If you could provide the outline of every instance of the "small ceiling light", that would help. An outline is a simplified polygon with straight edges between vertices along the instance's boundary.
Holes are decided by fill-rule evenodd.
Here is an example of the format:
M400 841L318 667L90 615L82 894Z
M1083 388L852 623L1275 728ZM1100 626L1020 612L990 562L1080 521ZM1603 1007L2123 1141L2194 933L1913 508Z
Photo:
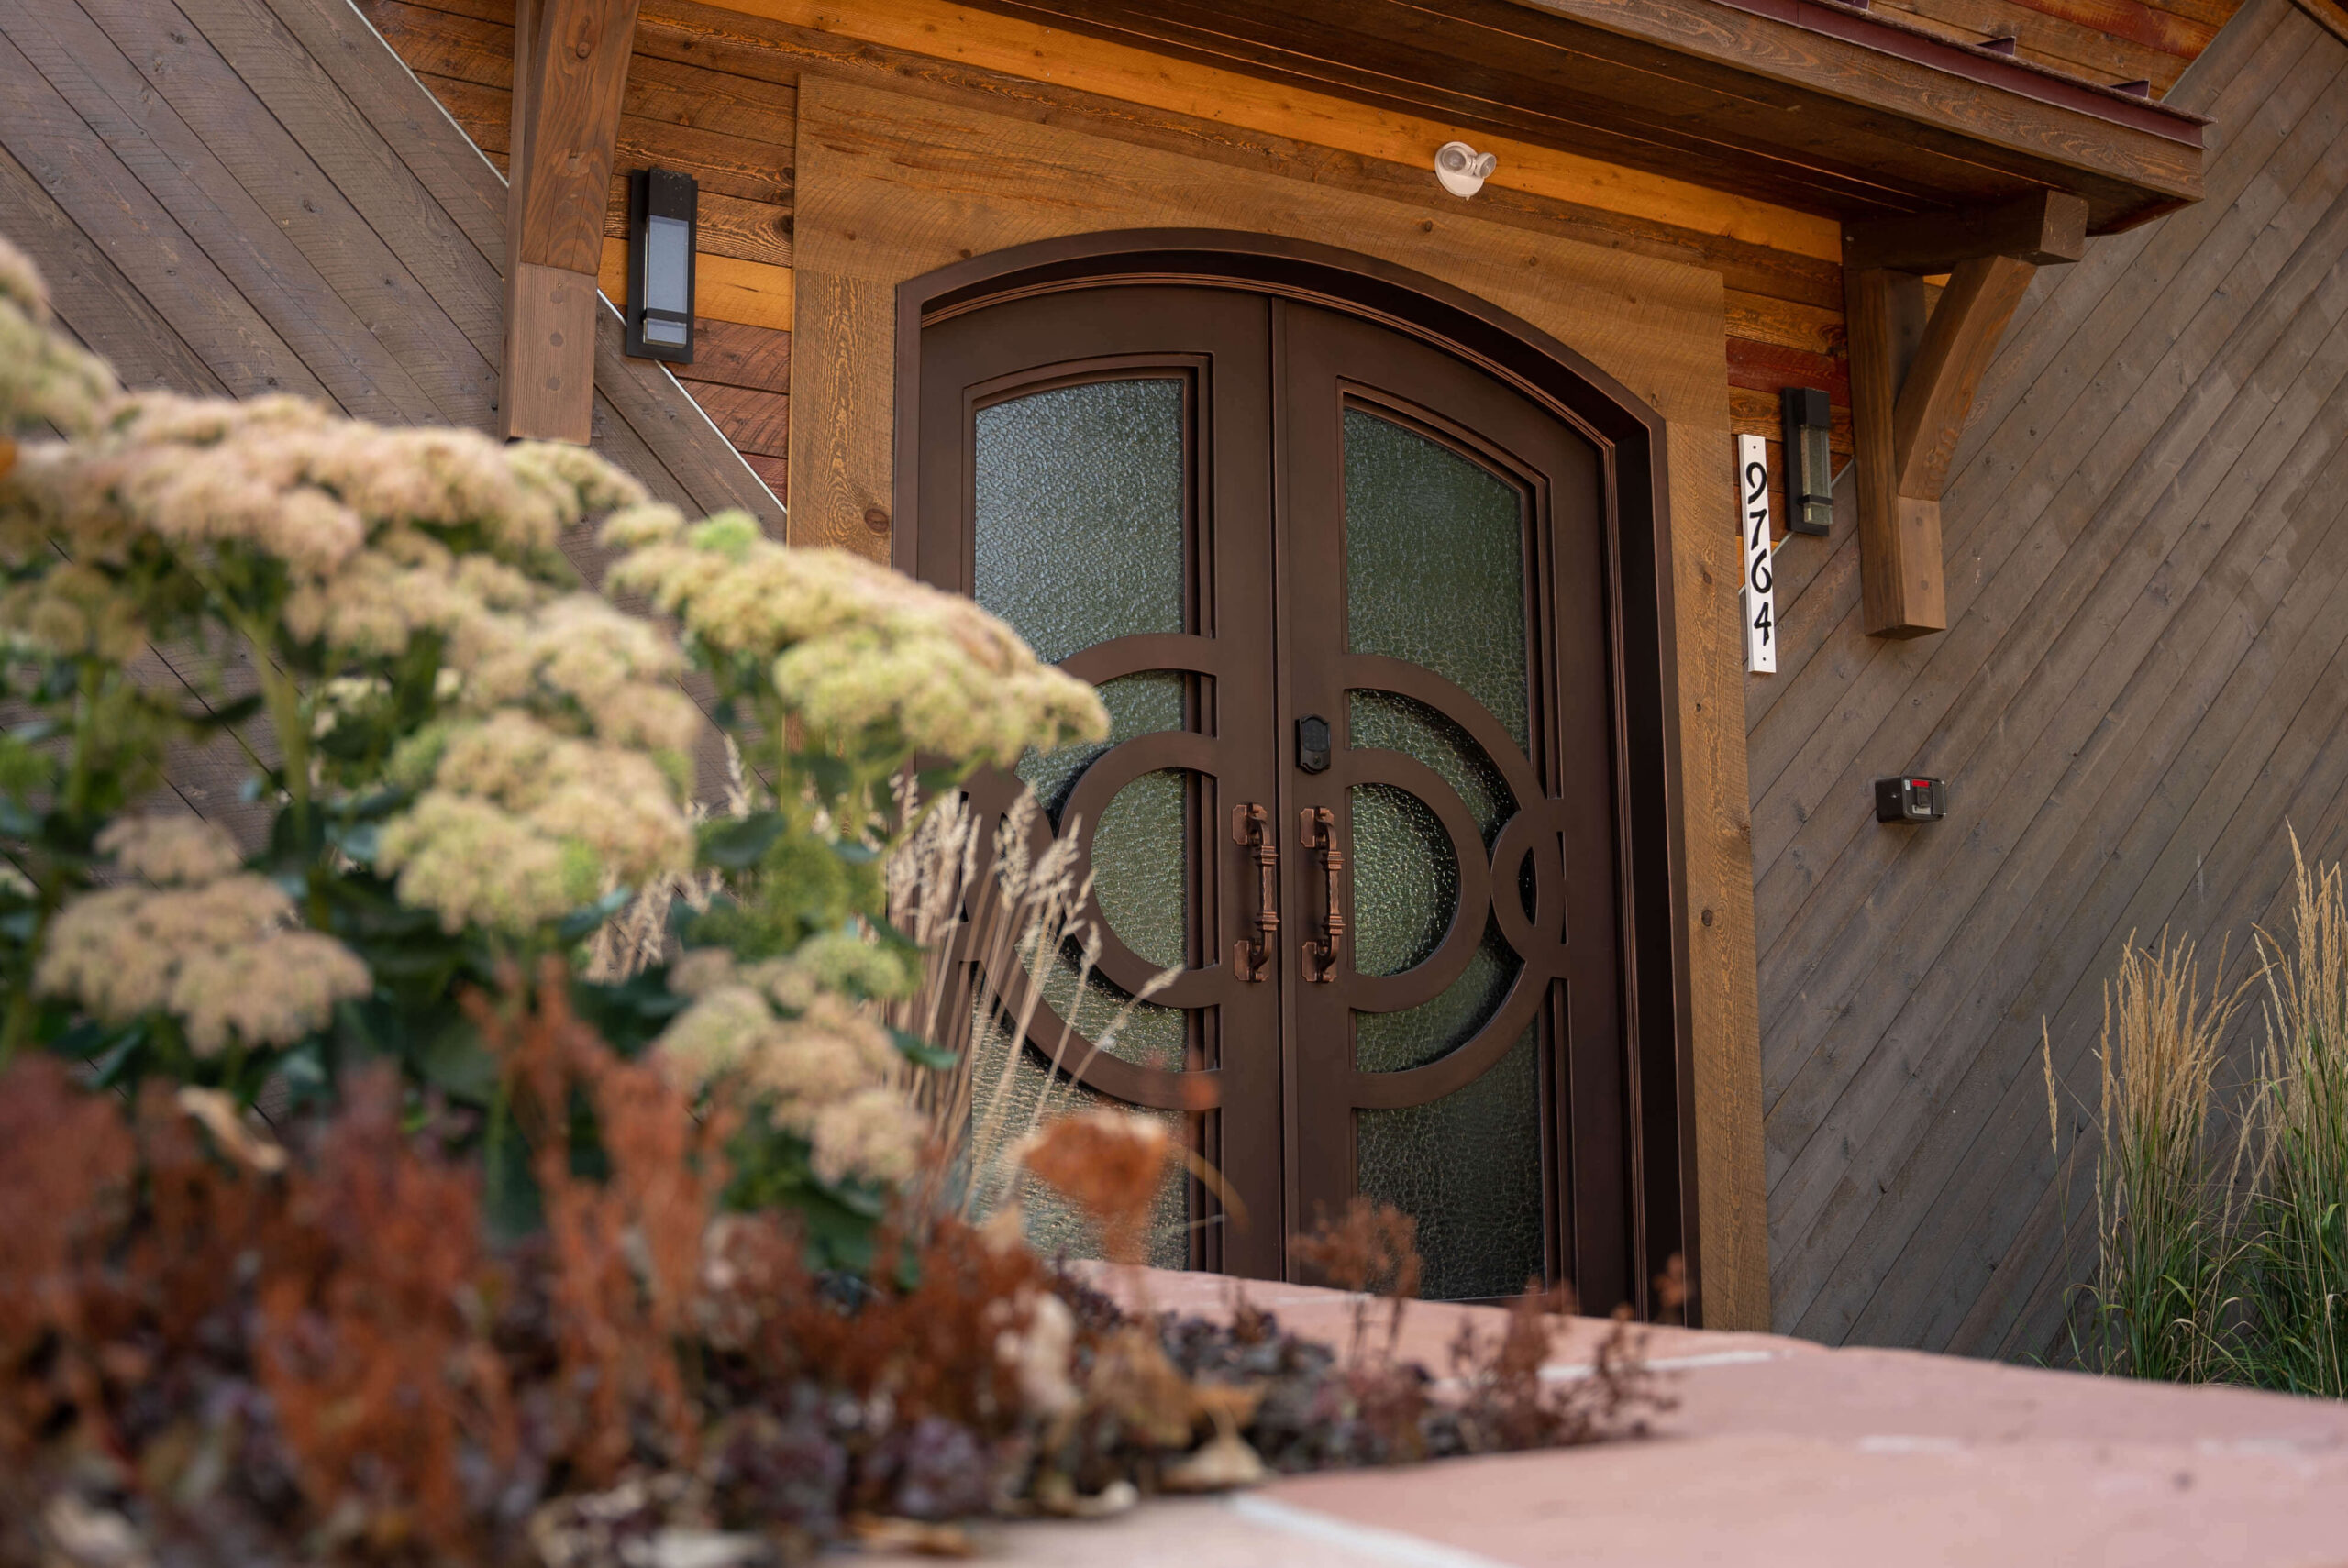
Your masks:
M1434 168L1440 183L1450 193L1462 198L1473 197L1497 168L1497 155L1479 152L1467 143L1455 140L1443 145L1436 152Z
M625 353L682 364L692 362L698 183L688 174L650 168L630 173L630 229Z
M1822 536L1830 532L1833 513L1832 491L1831 406L1828 392L1818 389L1785 387L1781 398L1788 526L1791 532Z

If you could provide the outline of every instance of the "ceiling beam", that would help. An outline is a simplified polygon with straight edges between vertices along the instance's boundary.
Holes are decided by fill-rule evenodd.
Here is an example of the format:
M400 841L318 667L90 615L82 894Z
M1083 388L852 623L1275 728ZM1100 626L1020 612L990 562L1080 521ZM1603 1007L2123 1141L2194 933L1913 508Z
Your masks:
M620 110L637 18L638 0L515 0L515 74L509 165L505 335L500 403L502 432L510 438L552 439L586 445L592 425L599 264Z
M1942 631L1947 627L1941 517L1942 491L1976 393L2007 326L2039 265L2073 261L2085 252L2086 204L2064 193L2047 192L1983 211L1932 214L1850 227L1845 234L1845 287L1865 628L1870 635L1905 639ZM1950 279L1927 317L1922 274L1944 270Z

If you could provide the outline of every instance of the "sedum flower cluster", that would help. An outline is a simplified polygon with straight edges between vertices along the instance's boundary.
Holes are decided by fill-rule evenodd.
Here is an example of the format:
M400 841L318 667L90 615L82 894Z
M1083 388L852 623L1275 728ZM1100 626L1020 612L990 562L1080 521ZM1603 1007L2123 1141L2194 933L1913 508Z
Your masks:
M860 982L903 989L913 978L889 953L849 936L815 937L790 957L744 965L719 948L695 951L671 970L670 987L694 999L655 1042L656 1058L675 1082L697 1092L738 1085L777 1126L808 1140L814 1173L828 1185L853 1179L892 1185L913 1176L926 1128L896 1083L900 1061L884 1029L868 1010L858 1007L843 982L852 971Z
M382 828L378 866L396 878L403 901L433 911L451 933L471 923L515 935L560 918L610 889L692 868L689 750L703 718L676 683L687 662L672 634L583 590L559 547L566 532L591 516L642 504L642 488L591 453L563 445L502 445L469 430L376 428L287 396L242 402L120 393L45 329L28 268L0 254L0 340L30 336L0 407L82 431L83 439L27 445L0 486L0 629L24 655L121 667L150 643L207 635L221 624L249 642L286 758L284 787L299 801L319 790L372 788L388 770L415 801Z
M223 832L197 818L125 817L99 834L95 848L140 881L83 892L67 902L57 916L33 977L39 993L72 1001L104 1022L119 1025L156 1012L176 1018L194 1055L208 1059L233 1043L249 1049L289 1044L325 1024L336 1002L365 997L372 988L367 966L334 937L294 924L294 903L273 881L242 871L239 852Z
M644 507L619 513L604 525L603 542L624 554L611 573L615 588L643 593L662 612L675 616L717 669L750 668L763 672L786 714L850 756L902 756L905 752L1009 767L1026 750L1105 736L1106 713L1090 687L1039 661L1006 624L969 600L938 591L842 550L791 548L762 536L754 520L736 512L690 526L671 508Z

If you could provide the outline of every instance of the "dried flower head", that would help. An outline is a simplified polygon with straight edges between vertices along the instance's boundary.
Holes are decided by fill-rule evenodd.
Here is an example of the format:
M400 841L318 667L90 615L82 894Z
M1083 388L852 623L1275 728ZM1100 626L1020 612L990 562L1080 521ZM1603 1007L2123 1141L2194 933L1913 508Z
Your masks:
M336 1002L369 995L373 982L365 963L331 935L292 926L292 901L272 881L239 873L190 887L117 887L81 894L60 910L33 977L37 991L72 1000L105 1022L125 1022L158 1011L178 1018L196 1055L213 1056L233 1041L250 1048L291 1044L327 1021Z
M1031 1138L1018 1158L1027 1172L1073 1202L1101 1227L1106 1255L1119 1262L1138 1262L1145 1255L1148 1221L1173 1143L1165 1124L1156 1120L1104 1108L1067 1114L1050 1122Z
M232 838L216 825L194 816L133 817L117 818L98 834L94 845L100 854L110 857L125 870L161 886L183 885L201 886L234 873L241 867L242 856Z

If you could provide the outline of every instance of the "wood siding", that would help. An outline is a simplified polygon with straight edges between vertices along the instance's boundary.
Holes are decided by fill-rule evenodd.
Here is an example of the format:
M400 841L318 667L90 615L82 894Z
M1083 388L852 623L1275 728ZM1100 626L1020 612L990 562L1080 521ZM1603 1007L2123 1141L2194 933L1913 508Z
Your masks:
M1470 209L1440 193L1426 167L1400 160L1414 139L1430 150L1450 132L1210 69L927 0L885 0L847 13L793 0L747 0L735 11L679 0L648 0L642 6L623 121L619 170L659 164L692 173L703 186L698 334L725 322L737 344L748 328L787 328L791 314L796 89L803 70L872 83L1366 193L1412 200L1437 214L1467 212L1532 231L1704 266L1723 275L1728 317L1725 353L1734 428L1778 442L1779 388L1822 386L1833 398L1835 451L1847 459L1850 447L1839 248L1834 226L1804 215L1535 148L1508 150L1501 171ZM504 158L511 74L511 0L358 0L369 17L493 161ZM606 290L624 276L625 188L616 179L607 218ZM781 413L763 406L741 419L703 402L737 445ZM784 459L746 447L751 464L773 481ZM787 362L787 338L778 330L772 352Z
M2230 941L2239 976L2252 922L2276 918L2295 826L2313 856L2348 848L2348 47L2285 0L2250 0L2175 90L2218 122L2208 202L2139 231L2093 242L2085 261L2043 273L2006 337L1957 458L1944 508L1951 631L1910 644L1860 635L1855 541L1794 539L1779 553L1780 675L1747 683L1775 1324L1809 1337L2010 1355L2054 1351L2079 1237L2103 981L2131 933ZM1918 829L1873 822L1870 780L1909 770L1950 779L1950 820ZM2050 1148L2041 1021L2065 1088L2059 1154Z
M116 363L129 384L245 397L282 391L320 398L341 412L386 423L494 427L505 197L503 182L345 0L0 0L0 226L45 271L61 321ZM599 348L594 445L659 493L699 512L741 503L779 521L777 502L667 374L618 354L619 321L607 312Z

